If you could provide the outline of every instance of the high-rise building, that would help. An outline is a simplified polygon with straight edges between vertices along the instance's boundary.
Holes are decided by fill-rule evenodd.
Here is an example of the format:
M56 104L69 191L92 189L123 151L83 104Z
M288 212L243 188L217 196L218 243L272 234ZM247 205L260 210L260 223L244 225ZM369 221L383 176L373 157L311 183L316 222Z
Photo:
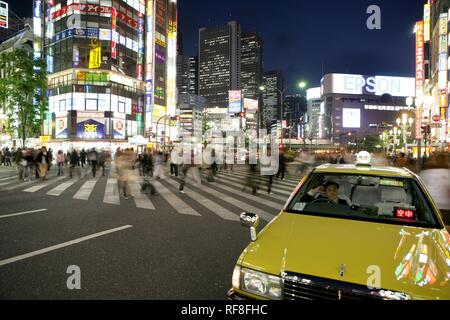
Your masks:
M45 117L43 135L52 137L52 142L59 147L109 147L114 148L125 145L128 139L138 135L150 136L155 132L157 137L169 136L169 129L165 135L163 126L156 132L158 120L176 114L176 64L177 42L177 0L136 0L132 1L112 0L103 0L88 4L62 0L34 0L34 10L35 56L43 56L47 62L48 82L49 110ZM176 135L176 128L170 128L170 135ZM157 144L162 141L150 141Z
M287 95L285 98L285 103L284 114L283 119L287 121L287 125L290 129L285 133L289 137L298 137L298 129L301 122L301 117L307 113L307 104L306 97L302 94L295 94L293 95Z
M271 71L263 74L263 83L265 88L264 95L264 103L262 117L264 125L265 123L268 129L271 125L271 122L281 120L281 112L283 100L284 84L284 79L282 73L279 71Z
M236 21L231 21L226 26L215 28L201 28L199 31L199 56L198 60L199 72L199 95L207 98L207 108L214 108L218 107L223 109L228 107L229 90L238 90L241 86L241 65L240 61L241 35L241 27Z
M262 66L263 54L262 41L256 33L251 33L249 34L243 34L241 41L241 86L244 98L253 99L258 99L259 89L262 83Z
M193 56L177 56L177 84L178 94L189 94L196 95L198 92L198 58Z
M307 90L307 116L305 119L304 134L302 138L311 139L318 139L319 135L319 123L321 115L322 98L321 91L321 87L313 88Z
M205 102L206 102L205 98L196 95L190 94L180 94L178 97L179 106L178 106L180 113L179 112L180 120L180 129L193 133L195 131L202 132L203 119Z

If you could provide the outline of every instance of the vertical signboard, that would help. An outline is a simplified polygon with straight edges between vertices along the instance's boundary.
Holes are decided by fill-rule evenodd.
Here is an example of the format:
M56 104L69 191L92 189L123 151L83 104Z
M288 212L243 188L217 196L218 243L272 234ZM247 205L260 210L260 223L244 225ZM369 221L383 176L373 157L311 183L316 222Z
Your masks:
M431 7L429 3L424 5L424 42L428 42L430 41L431 31L430 27L431 15Z
M424 65L424 23L425 22L421 21L416 23L416 97L420 97L423 96L423 87L425 74Z
M34 42L34 57L37 58L41 58L42 47L42 43L41 39L42 35L42 0L34 0L33 7L33 20Z
M153 102L153 72L154 58L155 24L154 18L155 16L155 4L154 0L147 0L146 5L146 28L145 51L145 63L146 97L145 101L146 121L146 130L149 130L152 126Z
M111 34L112 32L111 39L111 56L113 60L117 59L117 49L118 35L116 30L117 20L117 13L116 8L113 7L112 10L111 15L112 25L112 29Z
M9 28L8 23L8 3L1 1L0 2L0 28L4 28L7 29Z
M175 115L176 111L176 66L177 44L177 5L175 0L169 0L168 15L168 36L167 59L167 90L166 88L167 96L167 113L170 115Z
M229 103L228 112L231 113L237 113L242 112L242 91L240 90L231 90L233 91L229 91Z

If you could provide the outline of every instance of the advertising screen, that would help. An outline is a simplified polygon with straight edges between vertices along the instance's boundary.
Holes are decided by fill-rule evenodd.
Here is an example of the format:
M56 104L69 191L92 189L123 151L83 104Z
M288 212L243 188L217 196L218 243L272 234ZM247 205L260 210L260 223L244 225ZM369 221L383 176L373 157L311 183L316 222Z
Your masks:
M343 128L361 128L361 110L359 109L354 109L344 108L343 111Z
M242 112L242 91L240 90L232 90L234 91L229 91L229 105L228 112L231 113L237 113Z
M322 79L323 93L326 94L339 94L370 95L381 96L385 94L388 94L394 97L406 97L415 96L415 80L413 78L378 76L369 76L346 74L328 74Z
M113 135L114 139L122 140L125 139L126 132L125 121L126 120L120 119L113 119Z
M247 112L252 113L256 113L258 110L258 100L250 99L246 99L248 98L244 99L244 108Z
M55 135L56 139L64 139L68 137L67 118L67 116L59 118L56 118L56 128Z
M104 115L101 113L83 113L79 112L77 120L77 126L76 130L77 138L82 139L105 139L105 119L97 117L96 116Z

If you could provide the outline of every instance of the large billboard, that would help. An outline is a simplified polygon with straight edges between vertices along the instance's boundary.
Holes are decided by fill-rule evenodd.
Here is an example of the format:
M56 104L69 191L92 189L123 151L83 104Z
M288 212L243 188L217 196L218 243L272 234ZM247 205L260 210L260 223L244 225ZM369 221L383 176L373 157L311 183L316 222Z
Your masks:
M343 128L347 128L352 129L356 128L357 129L361 128L361 110L359 109L343 108Z
M230 91L229 92L229 103L228 112L231 113L237 113L242 112L242 91L240 90L232 90Z
M380 76L369 76L349 74L327 74L322 80L322 91L324 95L329 94L369 95L381 96L387 94L396 97L410 97L415 96L414 78Z

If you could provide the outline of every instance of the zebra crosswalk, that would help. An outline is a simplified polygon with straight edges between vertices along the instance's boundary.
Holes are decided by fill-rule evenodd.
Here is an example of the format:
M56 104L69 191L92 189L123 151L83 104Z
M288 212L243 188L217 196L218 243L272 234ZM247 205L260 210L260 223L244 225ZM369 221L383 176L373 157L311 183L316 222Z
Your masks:
M244 211L258 213L262 220L269 222L282 210L283 206L296 186L295 179L282 181L274 179L274 194L268 194L261 191L261 195L253 195L250 190L244 190L249 174L245 171L236 171L234 172L220 172L216 177L215 182L211 183L205 181L200 184L192 182L188 179L183 193L178 191L180 182L177 178L168 176L167 179L151 181L159 194L152 196L141 192L141 179L134 171L130 178L129 183L132 196L127 202L143 212L163 212L169 208L177 214L187 216L198 217L213 214L224 221L239 222L239 215ZM50 176L48 181L19 182L15 176L0 178L0 190L4 189L31 194L39 194L54 199L59 197L76 201L102 201L104 205L121 206L126 202L121 196L121 191L116 176L93 178L83 175L72 179L64 176L60 177ZM267 180L263 177L259 177L261 187L266 188Z

